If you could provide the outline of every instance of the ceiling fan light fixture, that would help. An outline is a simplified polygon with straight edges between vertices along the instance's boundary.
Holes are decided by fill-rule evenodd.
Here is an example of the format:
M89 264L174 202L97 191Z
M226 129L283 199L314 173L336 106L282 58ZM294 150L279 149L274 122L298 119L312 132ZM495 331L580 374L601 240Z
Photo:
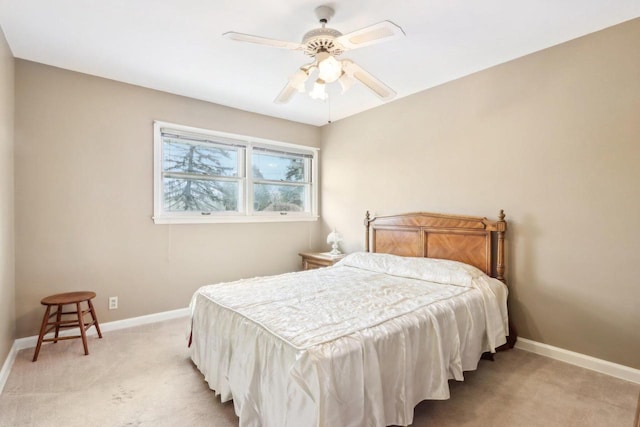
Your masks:
M351 77L344 72L343 72L338 81L340 84L342 91L341 93L344 94L355 82Z
M320 51L316 56L319 72L319 77L327 83L331 83L339 79L342 74L342 66L341 62L328 52L324 51Z
M334 14L334 8L326 5L316 8L316 15L322 27L313 29L304 34L301 42L295 42L285 41L229 31L222 35L227 39L251 43L278 48L300 51L313 58L313 62L299 68L294 75L290 76L288 82L275 99L274 103L283 104L289 102L296 92L307 92L307 88L312 85L306 82L318 78L309 93L311 98L326 101L328 97L325 85L338 81L344 94L355 82L360 83L384 101L389 101L397 95L390 87L347 58L341 60L335 59L344 52L406 36L402 28L390 21L384 21L344 34L337 30L325 27Z
M326 86L325 81L320 78L318 78L314 84L313 89L309 92L309 96L313 99L321 100L324 101L328 98L328 94L326 92Z
M292 76L290 80L291 86L301 93L305 92L306 88L305 84L309 76L309 72L301 68L297 70L297 72Z

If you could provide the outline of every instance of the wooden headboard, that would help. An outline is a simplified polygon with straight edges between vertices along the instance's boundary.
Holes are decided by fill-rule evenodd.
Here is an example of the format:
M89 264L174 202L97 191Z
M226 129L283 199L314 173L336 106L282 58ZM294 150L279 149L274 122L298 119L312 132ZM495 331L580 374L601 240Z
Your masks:
M498 221L492 221L485 218L420 212L370 218L368 211L365 218L366 234L365 251L376 252L415 257L425 257L454 260L473 265L493 277L505 282L504 238L507 227L504 213L501 209ZM494 252L494 239L497 245Z

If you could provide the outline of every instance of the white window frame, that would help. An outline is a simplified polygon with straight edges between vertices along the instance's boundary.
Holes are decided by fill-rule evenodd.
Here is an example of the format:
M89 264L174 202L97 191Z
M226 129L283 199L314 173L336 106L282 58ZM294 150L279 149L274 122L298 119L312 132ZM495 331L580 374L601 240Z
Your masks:
M155 224L233 223L272 222L316 221L318 217L318 148L283 142L186 126L162 121L154 121L154 211L153 220ZM244 162L239 173L244 174L240 176L239 201L239 212L213 212L209 213L195 212L176 212L164 211L163 206L164 189L163 184L163 167L162 162L163 156L162 129L214 138L222 139L244 147ZM311 210L307 212L278 211L272 212L253 212L253 184L252 157L253 147L265 148L269 150L304 154L310 156L310 189L308 196Z

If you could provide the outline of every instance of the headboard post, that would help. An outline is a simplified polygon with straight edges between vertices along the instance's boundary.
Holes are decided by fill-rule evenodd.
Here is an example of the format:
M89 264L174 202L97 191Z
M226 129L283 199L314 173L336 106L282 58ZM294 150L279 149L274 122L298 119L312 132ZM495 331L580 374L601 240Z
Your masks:
M369 238L370 219L370 215L369 211L366 211L365 220L364 219L364 224L366 228L365 237L365 252L369 252L369 247L370 241L369 243L370 237Z
M504 276L505 270L504 247L504 241L506 229L506 224L504 211L500 209L499 218L496 224L498 240L497 252L497 256L496 271L497 276L496 278L504 283L507 283Z

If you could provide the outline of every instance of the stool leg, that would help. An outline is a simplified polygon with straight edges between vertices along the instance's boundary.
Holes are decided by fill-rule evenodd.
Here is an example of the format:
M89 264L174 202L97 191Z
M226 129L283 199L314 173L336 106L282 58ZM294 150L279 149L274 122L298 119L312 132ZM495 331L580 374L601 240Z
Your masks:
M53 343L57 343L57 341L59 334L59 329L61 320L62 312L63 305L58 305L57 308L56 319L54 340Z
M102 336L97 317L94 307L91 300L89 298L88 303L90 308L90 312L96 329L98 334L99 338L102 338Z
M43 338L45 333L50 313L51 306L47 305L47 307L43 319L36 348L33 359L32 360L33 362L37 361L37 360L42 343Z
M76 302L77 310L78 321L79 325L82 339L83 342L85 356L89 354L88 349L86 335L85 327L80 302L78 302L77 304Z

